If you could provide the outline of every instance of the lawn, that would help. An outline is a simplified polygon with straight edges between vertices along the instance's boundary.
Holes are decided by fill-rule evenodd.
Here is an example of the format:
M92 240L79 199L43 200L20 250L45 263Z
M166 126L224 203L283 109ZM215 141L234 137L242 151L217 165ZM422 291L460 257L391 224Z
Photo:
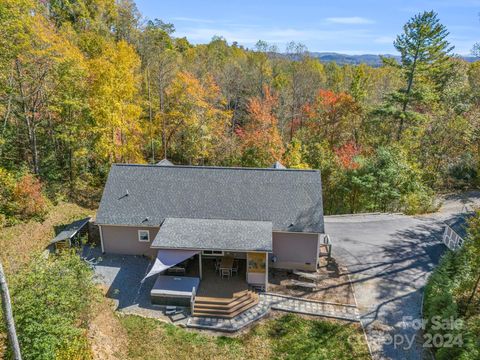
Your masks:
M225 359L334 359L338 360L347 359L370 359L369 353L360 325L334 321L326 321L290 314L277 315L261 322L248 331L233 337L211 335L187 330L151 319L147 319L135 316L123 316L119 319L128 334L127 353L128 359Z

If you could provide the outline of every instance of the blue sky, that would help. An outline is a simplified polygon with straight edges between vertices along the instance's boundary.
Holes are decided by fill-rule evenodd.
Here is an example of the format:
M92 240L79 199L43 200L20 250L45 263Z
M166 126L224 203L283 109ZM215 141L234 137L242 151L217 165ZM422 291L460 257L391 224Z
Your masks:
M480 41L480 0L438 0L434 1L386 0L352 0L348 1L342 0L330 1L298 0L291 1L276 0L137 0L137 5L143 16L149 19L157 18L174 24L176 29L175 36L186 36L191 43L208 43L214 35L223 36L230 43L234 41L251 48L259 39L278 46L279 50L284 51L286 42L292 41L304 43L310 51L333 52L352 54L375 54L396 53L392 43L396 35L402 31L402 25L412 16L424 10L435 10L450 32L449 40L455 47L454 53L468 55L474 43Z

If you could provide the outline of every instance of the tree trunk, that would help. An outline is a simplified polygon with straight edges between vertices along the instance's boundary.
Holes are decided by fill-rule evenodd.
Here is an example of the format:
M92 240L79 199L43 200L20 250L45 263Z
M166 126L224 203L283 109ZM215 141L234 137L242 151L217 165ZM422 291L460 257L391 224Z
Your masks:
M32 156L33 173L39 175L39 169L38 152L36 132L34 120L33 118L35 111L32 111L32 119L30 118L25 95L20 67L20 62L17 58L15 61L16 66L16 70L18 78L19 89L22 105L22 109L24 117L25 122L27 127L30 149Z
M150 130L150 134L151 150L152 164L156 163L155 162L155 152L154 148L153 129L153 121L152 104L151 93L150 76L150 72L147 63L146 72L147 87L149 106L149 114Z
M404 124L406 114L406 110L409 103L409 98L411 91L416 68L417 61L419 53L419 48L420 44L418 44L416 50L415 55L413 61L412 68L408 78L408 82L406 91L405 95L405 99L403 103L402 110L402 117L401 117L398 131L397 136L397 141L400 141L402 135Z
M2 301L3 308L3 312L7 326L8 336L9 342L12 349L13 355L14 360L20 360L22 359L18 340L15 327L13 315L10 298L9 292L2 264L0 262L0 290Z

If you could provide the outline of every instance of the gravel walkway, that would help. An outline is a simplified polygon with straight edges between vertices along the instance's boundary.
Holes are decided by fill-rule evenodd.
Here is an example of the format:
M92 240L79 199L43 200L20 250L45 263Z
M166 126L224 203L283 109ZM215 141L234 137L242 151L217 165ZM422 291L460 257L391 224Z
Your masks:
M254 307L231 319L226 319L211 317L190 317L186 323L187 327L230 332L238 331L251 323L260 319L266 315L270 309L303 314L333 318L349 321L359 321L358 311L355 306L307 300L269 293L261 293L259 296L259 303Z

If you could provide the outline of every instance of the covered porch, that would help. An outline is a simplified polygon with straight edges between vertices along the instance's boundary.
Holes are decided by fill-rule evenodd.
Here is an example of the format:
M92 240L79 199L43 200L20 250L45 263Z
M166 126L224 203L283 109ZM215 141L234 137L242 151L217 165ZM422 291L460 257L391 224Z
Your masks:
M181 219L173 219L169 218L165 221L152 244L152 248L158 249L157 260L147 276L159 276L151 292L159 296L172 298L176 296L190 296L197 312L204 313L207 307L228 310L232 313L243 308L243 305L251 304L255 298L252 291L255 288L266 289L268 285L268 253L271 252L272 235L270 222L258 222L229 220ZM182 286L182 294L177 293L176 288L185 283L190 290L189 295Z

